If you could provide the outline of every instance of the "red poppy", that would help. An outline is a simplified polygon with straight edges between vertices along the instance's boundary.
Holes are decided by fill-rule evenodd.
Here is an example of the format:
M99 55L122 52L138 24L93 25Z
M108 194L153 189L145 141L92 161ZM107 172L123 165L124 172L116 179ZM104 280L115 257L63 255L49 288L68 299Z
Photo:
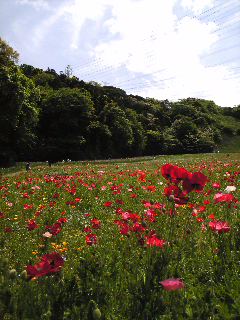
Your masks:
M62 229L61 226L62 228L62 224L58 222L57 222L51 226L47 226L46 229L50 230L49 231L52 235L56 235L60 233Z
M190 174L185 168L181 168L177 166L171 165L173 164L167 164L163 166L162 166L161 170L163 177L164 177L168 180L174 183L174 184L178 184L179 182L188 178Z
M232 194L228 194L218 193L214 196L214 201L215 203L224 202L231 202L235 200L234 196Z
M185 204L187 203L189 199L183 191L177 186L169 186L164 189L164 194L170 199L172 198L175 203L180 205Z
M31 219L29 220L28 221L28 226L27 227L29 231L31 231L38 228L40 226L37 225L35 220Z
M156 186L152 185L150 185L146 187L146 191L147 190L151 192L156 192Z
M92 233L92 229L89 227L85 227L83 230L83 232L90 234Z
M198 192L202 191L207 182L207 178L203 173L199 172L195 172L191 174L189 174L188 178L183 181L183 189L187 192L195 191Z
M134 223L134 224L132 228L132 231L135 232L140 232L140 233L145 231L146 229L143 225L138 222Z
M61 224L68 222L67 218L60 218L56 221Z
M152 222L156 222L156 219L155 218L157 215L156 211L153 209L149 209L145 212L144 216L145 215L147 221Z
M172 177L171 174L172 173L174 166L171 164L166 164L162 166L161 169L162 176L168 180L170 180L170 182Z
M24 204L24 210L28 210L33 208L33 205L31 204Z
M94 217L91 221L92 227L93 229L97 229L101 228L101 221L95 218Z
M54 253L47 254L43 256L40 262L32 266L33 265L28 265L26 268L27 273L30 278L37 277L45 276L46 275L50 275L61 271L61 269L64 263L64 261L60 254L56 252L52 252Z
M110 201L108 201L104 203L104 206L107 207L111 207L112 206L112 202Z
M97 243L97 235L95 234L87 234L85 240L86 238L86 244L90 246L92 246L92 245Z
M129 226L126 222L123 222L120 226L120 233L123 235L129 235L130 230L131 230Z
M154 246L156 246L162 248L164 246L165 242L165 240L160 239L155 235L157 234L153 234L145 237L146 239L146 244L151 247Z

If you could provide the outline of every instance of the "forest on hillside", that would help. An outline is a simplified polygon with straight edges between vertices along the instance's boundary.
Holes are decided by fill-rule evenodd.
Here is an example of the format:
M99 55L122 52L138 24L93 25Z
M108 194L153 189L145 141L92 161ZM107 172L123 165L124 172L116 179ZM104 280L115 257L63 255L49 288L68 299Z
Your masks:
M100 159L149 155L210 152L215 151L222 142L224 136L235 136L240 135L240 105L233 108L221 108L212 101L194 98L188 98L173 102L127 94L124 90L111 86L103 86L95 82L85 82L67 72L58 73L52 69L43 70L27 64L17 65L19 54L0 37L0 166L10 165L16 161L56 161L68 158L72 160Z

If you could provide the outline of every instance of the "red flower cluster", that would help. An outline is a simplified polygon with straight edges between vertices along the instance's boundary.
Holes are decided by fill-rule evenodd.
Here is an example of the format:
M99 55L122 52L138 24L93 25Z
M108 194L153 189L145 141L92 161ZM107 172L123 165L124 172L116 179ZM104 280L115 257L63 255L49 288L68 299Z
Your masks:
M227 222L223 221L210 221L209 224L210 229L213 231L218 233L218 234L222 233L226 233L230 231L230 227Z
M31 278L36 277L41 277L46 275L50 275L56 273L60 271L64 263L64 261L60 254L56 252L51 253L43 255L40 262L32 266L33 265L28 265L26 268L27 273L30 279Z
M204 174L200 172L196 172L192 173L183 168L170 164L166 164L162 166L161 170L163 177L167 179L172 185L165 188L164 193L168 198L173 199L175 203L180 204L186 204L189 199L186 195L192 191L200 192L202 191L207 182L207 178ZM182 189L178 186L182 181Z
M154 232L153 234L149 234L151 235L144 237L146 238L146 242L147 246L152 247L154 246L162 248L166 242L164 241L166 240L161 239L160 240Z
M31 231L35 229L39 228L39 227L36 222L35 220L31 219L29 220L28 221L28 226L27 227L29 231Z

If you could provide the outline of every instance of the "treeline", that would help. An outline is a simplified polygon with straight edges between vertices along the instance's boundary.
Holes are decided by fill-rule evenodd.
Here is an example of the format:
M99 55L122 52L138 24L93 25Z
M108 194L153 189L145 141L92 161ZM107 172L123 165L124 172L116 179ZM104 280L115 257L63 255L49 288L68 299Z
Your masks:
M190 98L175 102L164 101L132 95L128 95L121 89L109 86L102 86L95 82L87 83L81 80L67 72L58 74L52 69L44 70L24 64L19 67L16 63L19 55L0 38L0 107L1 111L0 122L0 165L7 165L15 161L42 161L46 160L55 161L68 158L72 160L97 159L162 154L212 152L221 141L223 133L234 134L240 133L228 128L219 120L226 115L239 119L239 107L222 109L212 101Z

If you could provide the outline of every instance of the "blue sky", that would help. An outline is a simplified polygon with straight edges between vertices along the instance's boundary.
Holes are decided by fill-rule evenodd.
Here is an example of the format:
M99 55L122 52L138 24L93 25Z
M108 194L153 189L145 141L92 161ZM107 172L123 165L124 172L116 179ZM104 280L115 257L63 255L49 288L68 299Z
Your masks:
M85 81L96 81L102 84L120 87L128 93L160 99L176 100L189 97L196 97L214 100L218 104L222 106L232 106L240 104L240 0L232 0L101 0L0 0L0 36L20 53L20 63L24 63L45 69L49 67L58 71L64 71L67 65L71 65L74 74Z

